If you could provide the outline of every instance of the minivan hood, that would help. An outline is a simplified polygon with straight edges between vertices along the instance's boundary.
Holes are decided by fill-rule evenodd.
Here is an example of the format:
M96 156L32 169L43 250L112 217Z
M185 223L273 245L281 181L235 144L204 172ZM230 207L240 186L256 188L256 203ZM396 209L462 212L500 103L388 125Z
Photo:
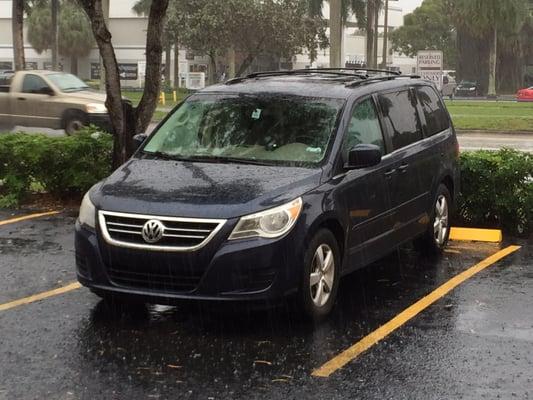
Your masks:
M85 100L89 102L92 102L105 103L106 99L106 94L101 92L94 91L88 90L83 90L85 91L71 92L62 92L63 95L72 98L76 99Z
M322 170L296 167L187 162L147 159L132 159L116 171L91 193L91 198L97 208L108 211L125 212L155 215L204 218L233 218L270 208L290 201L317 187L320 183Z

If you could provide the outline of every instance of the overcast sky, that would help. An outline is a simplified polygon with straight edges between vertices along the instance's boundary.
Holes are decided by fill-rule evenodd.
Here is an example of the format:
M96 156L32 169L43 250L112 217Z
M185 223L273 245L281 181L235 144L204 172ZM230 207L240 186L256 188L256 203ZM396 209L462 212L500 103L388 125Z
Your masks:
M422 3L422 0L399 0L397 4L403 9L404 14L410 13L411 12Z

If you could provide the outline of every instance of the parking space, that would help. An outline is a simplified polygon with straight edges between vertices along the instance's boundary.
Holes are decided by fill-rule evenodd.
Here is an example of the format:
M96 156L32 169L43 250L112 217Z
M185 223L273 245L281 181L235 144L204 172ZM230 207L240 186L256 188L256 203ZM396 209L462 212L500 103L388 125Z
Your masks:
M86 289L72 287L63 293L0 311L0 399L48 399L247 398L350 398L383 399L528 398L533 395L533 277L532 268L533 246L530 241L514 240L503 245L460 242L453 242L441 259L425 259L408 246L343 280L335 312L325 323L315 327L305 323L286 306L263 310L223 308L151 306L127 310L109 307ZM65 286L75 281L73 243L74 215L62 213L0 225L0 305ZM442 285L511 244L518 244L522 248L469 278L366 350L326 377L315 377L312 373ZM0 213L0 220L14 217Z

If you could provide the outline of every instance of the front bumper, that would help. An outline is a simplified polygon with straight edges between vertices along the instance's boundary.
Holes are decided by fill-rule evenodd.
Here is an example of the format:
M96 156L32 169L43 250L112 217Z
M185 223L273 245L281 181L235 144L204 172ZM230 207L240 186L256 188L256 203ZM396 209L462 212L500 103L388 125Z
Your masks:
M271 301L281 298L297 291L302 270L303 250L303 241L299 242L296 238L304 236L299 234L299 224L287 235L279 239L265 239L259 238L231 241L225 240L236 222L230 224L228 220L228 225L222 230L203 248L193 252L173 253L121 248L107 244L100 234L83 227L76 223L75 242L77 273L78 279L83 285L101 292L121 294L154 303L173 304L181 300L226 301Z
M110 119L109 114L105 113L106 114L88 114L88 123L97 127L107 132L112 133L112 127Z

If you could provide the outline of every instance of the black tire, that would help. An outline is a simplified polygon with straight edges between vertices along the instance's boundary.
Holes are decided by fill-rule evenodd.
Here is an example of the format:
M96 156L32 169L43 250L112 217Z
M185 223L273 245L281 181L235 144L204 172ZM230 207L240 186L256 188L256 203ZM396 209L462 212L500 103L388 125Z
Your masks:
M313 237L310 241L305 251L303 269L298 296L299 307L306 319L314 322L318 322L324 319L332 310L336 299L340 277L341 263L341 258L337 241L332 232L326 229L320 229ZM333 277L329 276L327 267L322 271L318 271L318 252L320 247L322 250L322 254L327 256L327 250L330 249L333 264L329 266L333 271ZM320 284L326 297L322 298L324 304L320 304L318 291ZM311 273L318 274L318 283L311 286ZM327 289L328 283L332 286Z
M429 255L441 255L448 242L450 233L450 216L453 204L449 190L444 184L440 184L436 193L430 215L430 221L427 229L425 233L414 241L414 244L417 249L424 254ZM445 215L439 215L438 209L442 207L442 199L446 200L444 204L446 208ZM438 219L440 223L440 229L437 226ZM446 229L442 231L441 229Z
M87 116L83 112L75 110L67 111L63 119L63 127L66 134L70 136L75 134L82 128L87 125Z

